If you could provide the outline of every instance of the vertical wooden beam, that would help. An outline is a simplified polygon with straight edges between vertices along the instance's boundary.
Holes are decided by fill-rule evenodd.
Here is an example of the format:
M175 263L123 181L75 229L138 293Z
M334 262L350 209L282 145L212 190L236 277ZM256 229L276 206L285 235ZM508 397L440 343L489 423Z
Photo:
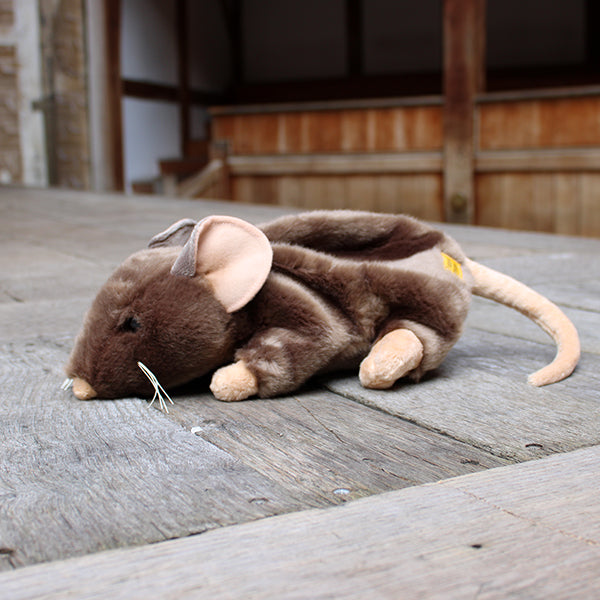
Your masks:
M229 43L231 66L231 80L229 94L231 100L235 100L235 95L239 85L243 83L244 77L243 44L243 9L242 0L220 0L219 4L222 12L226 27Z
M120 40L121 26L121 0L105 0L105 12L107 63L107 96L106 100L108 111L108 119L111 137L110 144L110 154L112 159L113 188L119 191L124 189L124 165L122 119L122 86L120 62L121 48Z
M180 125L181 153L183 157L187 154L188 143L190 138L190 100L189 77L189 56L188 33L188 19L187 0L177 0L176 5L175 39L177 40L178 83L178 98L180 114Z
M363 19L362 0L346 0L346 42L347 72L350 77L357 76L361 76L363 72Z
M446 220L450 222L473 223L475 202L474 195L474 123L475 95L484 89L485 69L485 0L444 0L444 14L443 19L444 45L444 205Z
M586 64L597 69L600 65L600 3L596 0L586 0L585 7L585 16L586 38L585 48L586 54Z
M230 38L231 57L232 63L232 87L235 91L244 81L245 74L244 55L243 15L243 0L231 0L230 4L229 23L228 29Z

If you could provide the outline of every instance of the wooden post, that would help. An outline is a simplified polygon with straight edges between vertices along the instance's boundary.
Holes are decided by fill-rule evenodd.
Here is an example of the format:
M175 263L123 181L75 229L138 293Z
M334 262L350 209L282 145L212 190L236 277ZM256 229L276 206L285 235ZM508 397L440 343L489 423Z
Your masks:
M585 5L586 40L585 44L586 48L586 62L589 67L596 69L600 63L600 22L600 6L597 0L586 0Z
M180 115L181 154L185 157L188 151L188 144L190 137L190 105L188 39L188 21L187 0L178 0L176 4L176 28L177 50L178 72L178 96Z
M124 190L124 166L122 120L122 85L120 63L121 47L120 43L121 23L121 0L105 0L105 13L107 61L107 109L110 126L110 155L112 156L113 188L118 191Z
M354 76L358 77L363 75L363 11L362 0L346 0L346 40L347 72L348 76L352 77Z
M484 89L485 69L485 7L484 0L444 0L444 22L443 26L444 38L444 205L446 220L450 222L473 223L475 210L474 185L474 123L475 95Z

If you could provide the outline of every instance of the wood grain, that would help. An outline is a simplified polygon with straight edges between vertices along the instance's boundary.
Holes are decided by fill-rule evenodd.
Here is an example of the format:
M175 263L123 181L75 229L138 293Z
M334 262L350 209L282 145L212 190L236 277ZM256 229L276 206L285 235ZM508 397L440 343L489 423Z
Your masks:
M431 488L419 486L424 482L598 443L599 421L597 391L599 386L598 269L599 241L593 240L447 226L471 256L526 280L562 303L580 329L585 355L575 374L565 382L538 391L525 384L525 374L551 359L552 345L522 317L490 303L475 303L465 335L436 374L417 385L401 385L390 392L375 394L357 387L355 373L318 381L292 398L221 405L200 392L201 386L178 396L169 418L138 400L81 403L59 390L63 366L82 315L102 281L120 261L179 218L231 213L257 223L291 210L268 206L205 201L1 188L0 193L0 507L0 568L7 569L125 546L147 544L308 507L321 507L414 484L428 498ZM308 185L291 178L265 178L263 189L249 183L251 198L265 197L281 188L308 204L321 197L358 197L368 189L398 209L406 197L414 206L440 183L384 180L362 173L355 192L347 191L345 179L313 175ZM396 522L425 528L430 517L416 506L396 514ZM371 573L377 562L366 562L352 548L346 573ZM41 584L49 596L61 580L63 563L54 563ZM300 520L286 536L279 527L280 543L295 542L308 525ZM380 504L357 519L368 527L377 521ZM497 513L487 513L477 531L493 530ZM0 576L0 597L14 597L8 585L9 573ZM153 569L156 585L171 585L169 575ZM184 552L180 564L201 569L210 556L189 563ZM258 553L243 554L254 570L262 568ZM368 548L369 532L355 530L357 543ZM331 529L320 525L323 535L340 536L333 517ZM146 568L129 561L122 567L139 574ZM40 588L33 584L18 587L24 595ZM289 549L290 565L299 565L296 550ZM229 556L236 557L238 543L232 538ZM414 557L429 550L413 544ZM398 552L385 553L398 566ZM322 581L333 582L328 568ZM451 497L444 513L455 506Z
M553 148L595 146L600 145L600 124L597 113L600 109L600 97L575 97L564 98L532 99L512 102L483 104L479 106L480 149L489 150L527 148Z
M243 155L286 154L332 152L387 152L440 151L442 147L442 112L439 106L413 106L346 108L341 105L336 111L331 106L324 110L298 109L290 112L290 107L282 107L280 111L250 112L246 114L217 114L213 116L215 140L228 140L232 156Z
M307 506L287 491L234 458L173 423L140 400L80 402L59 390L60 378L53 374L49 376L29 365L28 369L15 370L3 375L1 383L0 422L2 445L2 464L0 480L0 538L5 552L0 568L9 569L33 563L90 553L109 548L150 543Z
M341 378L328 380L325 385L334 392L452 437L508 459L521 461L557 452L563 452L600 443L600 414L597 391L600 385L600 356L586 353L574 375L564 382L543 388L534 388L525 382L527 375L548 363L554 355L552 347L518 338L525 327L521 326L509 336L469 328L438 370L417 384L401 383L395 387L395 394L363 389L356 379Z
M480 225L532 231L550 231L573 235L600 236L600 220L597 209L600 194L597 185L600 180L600 175L586 171L568 170L552 173L545 169L535 169L535 159L530 172L520 168L510 172L484 173L476 175L476 222Z
M444 96L443 131L444 165L443 173L444 183L444 208L446 220L451 222L474 223L475 200L474 179L474 126L473 119L475 94L483 90L484 56L483 32L485 23L484 18L484 3L480 0L445 0L443 7L444 56Z
M350 209L411 214L416 217L439 222L443 218L442 205L441 175L429 173L410 174L402 172L393 175L369 173L372 167L356 161L343 159L338 161L334 158L313 168L311 160L294 162L274 161L259 162L251 159L242 166L237 160L232 163L232 170L251 173L233 176L233 196L237 202L269 205L290 206L307 210L316 209ZM262 169L270 175L257 175ZM332 173L327 172L333 162ZM258 167L252 175L252 167ZM343 174L334 172L343 169Z
M292 397L270 400L257 400L232 404L227 407L206 395L179 397L168 415L188 429L197 428L197 434L267 477L290 489L294 496L306 497L312 503L337 503L380 492L423 483L505 464L503 460L437 434L425 431L409 423L369 409L347 399L319 390L309 389Z
M140 596L147 598L350 598L525 598L532 600L551 598L587 599L596 597L600 591L597 574L600 563L600 510L594 483L600 464L600 451L596 448L372 497L322 511L305 511L132 550L119 550L0 575L0 590L13 600L111 597L116 599Z

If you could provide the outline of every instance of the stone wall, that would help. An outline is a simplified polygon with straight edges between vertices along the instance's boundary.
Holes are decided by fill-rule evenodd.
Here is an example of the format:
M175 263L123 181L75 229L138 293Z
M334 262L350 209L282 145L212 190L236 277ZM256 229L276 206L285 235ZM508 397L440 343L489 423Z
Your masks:
M32 185L52 185L86 190L90 185L90 166L88 108L88 94L84 24L85 18L82 0L0 0L0 183L12 183Z
M50 179L53 184L63 187L85 189L90 187L90 167L85 42L83 4L81 0L40 0L42 52L45 91L50 101L46 105L46 122L48 141L48 152Z
M0 44L0 183L22 182L22 165L19 132L18 90L17 77L17 51L12 34L14 26L14 15L12 0L0 0L0 36L4 38Z

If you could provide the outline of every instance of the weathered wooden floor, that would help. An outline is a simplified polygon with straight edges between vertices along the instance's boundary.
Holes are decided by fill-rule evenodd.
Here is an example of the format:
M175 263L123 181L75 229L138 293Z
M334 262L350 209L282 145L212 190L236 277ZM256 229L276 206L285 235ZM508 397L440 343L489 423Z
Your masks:
M321 379L292 397L236 403L217 403L201 385L178 396L168 416L138 400L80 402L60 390L63 366L84 313L99 286L118 263L177 218L231 213L257 223L281 213L280 209L222 203L0 188L0 572L0 598L124 597L298 598L365 597L593 597L600 594L600 356L600 241L446 226L472 257L525 281L560 304L578 327L584 352L580 367L569 380L539 390L526 385L526 375L552 359L553 345L537 328L515 312L478 299L474 302L465 335L439 370L423 382L384 392L362 390L353 373Z

